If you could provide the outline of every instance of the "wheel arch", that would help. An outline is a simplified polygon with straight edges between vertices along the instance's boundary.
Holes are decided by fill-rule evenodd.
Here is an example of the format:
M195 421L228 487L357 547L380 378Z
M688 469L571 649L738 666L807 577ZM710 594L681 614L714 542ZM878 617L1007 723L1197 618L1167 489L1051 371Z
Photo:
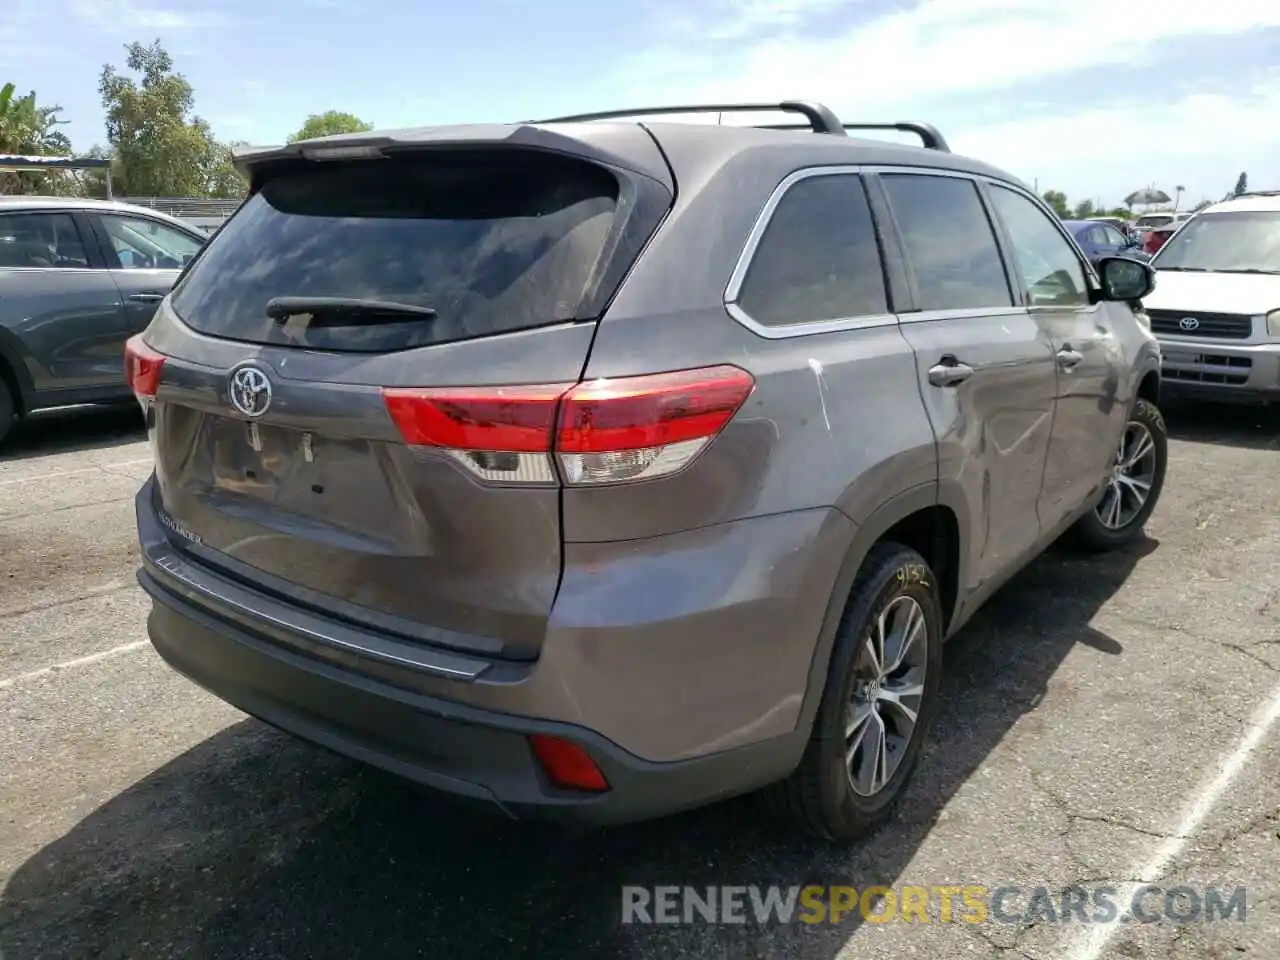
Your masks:
M16 412L23 414L28 412L34 387L25 359L27 353L20 340L4 327L0 327L0 380L12 393Z
M935 572L939 579L948 634L963 605L968 562L966 544L970 543L970 520L962 492L956 484L934 482L919 485L895 495L870 512L854 532L836 577L813 654L799 720L800 726L810 730L823 695L835 640L857 574L875 544L886 539L897 539L890 534L907 534L907 545L919 550L933 563L941 549L949 567ZM932 543L920 544L921 536L933 538Z

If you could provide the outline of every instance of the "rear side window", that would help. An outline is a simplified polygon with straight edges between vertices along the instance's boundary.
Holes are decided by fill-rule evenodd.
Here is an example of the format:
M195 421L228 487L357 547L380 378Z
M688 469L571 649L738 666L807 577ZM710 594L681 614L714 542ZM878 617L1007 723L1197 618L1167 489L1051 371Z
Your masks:
M501 333L574 319L590 288L612 229L618 204L618 181L604 168L571 158L517 150L458 151L347 163L316 163L276 175L248 200L214 238L175 290L172 307L188 326L212 336L336 351L381 352ZM270 299L296 296L358 298L403 303L435 309L435 320L312 326L303 315L279 324L265 314Z
M77 268L88 268L88 257L73 217L67 213L0 214L0 267Z
M1004 307L1013 306L1012 294L991 224L984 210L976 185L971 180L954 177L892 174L881 177L917 283L917 306L921 311Z
M737 297L738 306L759 324L778 327L888 313L883 270L864 185L858 176L833 174L811 176L790 186L777 205L755 251Z

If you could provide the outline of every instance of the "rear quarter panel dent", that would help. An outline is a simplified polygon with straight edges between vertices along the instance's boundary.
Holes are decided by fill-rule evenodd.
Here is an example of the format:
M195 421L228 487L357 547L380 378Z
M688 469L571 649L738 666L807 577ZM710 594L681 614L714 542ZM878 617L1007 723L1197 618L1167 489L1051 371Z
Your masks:
M794 730L804 701L808 671L840 563L853 538L855 526L839 511L827 508L793 512L723 524L659 538L626 543L566 545L564 577L551 618L539 668L560 681L567 720L590 718L590 726L648 760L676 760L724 750Z

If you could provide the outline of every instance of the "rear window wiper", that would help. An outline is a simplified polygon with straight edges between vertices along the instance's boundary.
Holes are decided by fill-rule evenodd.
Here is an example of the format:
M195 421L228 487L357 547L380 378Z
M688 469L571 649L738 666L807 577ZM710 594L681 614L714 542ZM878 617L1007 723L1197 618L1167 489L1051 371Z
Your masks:
M434 320L438 312L433 308L406 303L359 298L290 296L271 298L266 305L266 315L281 325L296 317L309 317L311 326L351 326L363 324L420 322Z

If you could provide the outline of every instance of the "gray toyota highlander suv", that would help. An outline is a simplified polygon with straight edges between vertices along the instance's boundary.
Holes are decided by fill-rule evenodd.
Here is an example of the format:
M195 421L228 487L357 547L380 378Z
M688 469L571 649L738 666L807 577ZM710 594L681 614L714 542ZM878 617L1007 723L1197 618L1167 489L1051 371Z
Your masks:
M901 123L924 147L858 139L823 105L790 102L608 113L508 125L469 125L338 136L240 155L251 197L196 258L126 355L131 384L146 413L156 469L136 499L151 642L174 668L245 712L317 744L517 816L550 816L595 823L635 820L758 790L808 833L847 841L886 818L913 770L938 699L942 646L995 590L1062 533L1095 550L1134 541L1159 498L1166 462L1157 344L1136 311L1154 281L1146 264L1110 257L1095 272L1042 201L1006 173L952 153L932 126ZM734 128L649 119L689 111L780 110L805 122Z

